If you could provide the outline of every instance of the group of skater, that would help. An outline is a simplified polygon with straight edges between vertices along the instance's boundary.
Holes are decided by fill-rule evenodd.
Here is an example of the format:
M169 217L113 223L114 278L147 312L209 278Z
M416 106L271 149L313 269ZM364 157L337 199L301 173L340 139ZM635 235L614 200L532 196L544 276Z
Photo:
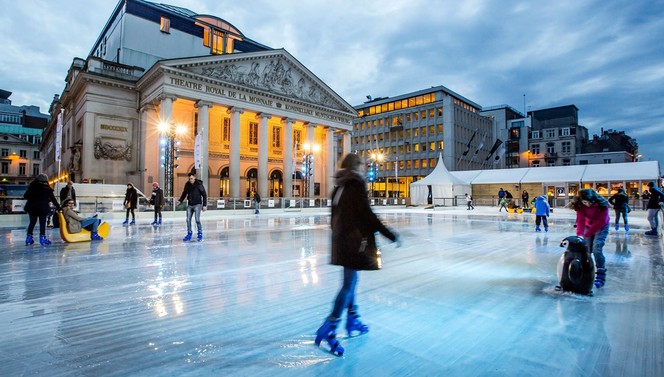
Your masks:
M97 231L101 222L96 215L89 217L83 217L75 210L76 204L76 193L73 182L69 182L60 191L60 201L57 200L45 174L40 174L29 185L24 195L26 202L24 209L29 218L25 243L32 246L35 242L34 232L37 222L39 222L39 235L38 242L44 246L52 244L46 234L47 225L52 221L54 226L66 226L69 233L79 233L84 229L90 231L90 241L104 240ZM202 242L203 232L200 214L207 209L207 194L201 180L197 179L193 172L188 175L188 180L178 201L179 205L186 201L186 213L187 233L182 240L189 241L194 237L191 222L194 217L197 228L197 240ZM127 226L136 224L136 218L135 211L138 207L138 192L132 183L128 183L123 203L126 213L123 225ZM160 187L158 182L153 182L150 203L154 208L154 220L151 225L156 226L161 225L163 220L162 211L165 204L164 192ZM66 224L60 224L57 212L61 212Z

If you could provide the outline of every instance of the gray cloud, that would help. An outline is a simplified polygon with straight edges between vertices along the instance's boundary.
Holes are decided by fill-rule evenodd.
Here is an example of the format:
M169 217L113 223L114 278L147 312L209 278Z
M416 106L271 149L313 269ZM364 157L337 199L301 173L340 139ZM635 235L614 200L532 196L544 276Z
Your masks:
M529 109L575 104L579 108L580 122L589 128L591 134L610 128L623 130L638 140L641 152L646 159L664 160L661 132L663 128L661 102L664 97L664 51L660 40L664 32L664 0L562 1L533 0L529 1L429 1L421 0L395 1L363 0L256 1L233 4L211 0L168 0L163 2L222 17L237 27L249 37L273 47L286 49L352 105L363 103L366 95L391 96L442 84L484 107L505 103L523 111L523 94ZM37 0L17 1L1 0L3 11L0 15L0 32L4 37L0 65L1 88L13 91L14 104L37 104L45 111L54 94L60 94L64 86L64 79L73 57L86 57L117 2L111 0Z

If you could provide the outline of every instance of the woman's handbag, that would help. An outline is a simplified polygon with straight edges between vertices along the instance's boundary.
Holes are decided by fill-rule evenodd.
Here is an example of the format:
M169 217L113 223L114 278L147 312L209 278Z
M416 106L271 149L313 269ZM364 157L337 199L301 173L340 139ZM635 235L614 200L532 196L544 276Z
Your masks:
M125 205L126 210L127 209L130 209L131 207L131 203L127 202Z
M368 246L368 241L367 237L363 237L358 252L362 257L366 265L368 270L377 270L382 269L382 255L378 246L373 248Z

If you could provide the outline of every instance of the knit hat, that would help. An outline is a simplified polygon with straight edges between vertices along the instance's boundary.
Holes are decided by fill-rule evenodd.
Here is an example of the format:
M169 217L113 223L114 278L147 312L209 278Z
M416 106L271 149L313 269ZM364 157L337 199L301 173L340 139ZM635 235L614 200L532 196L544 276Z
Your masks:
M36 180L40 182L47 182L48 180L48 178L46 174L45 174L42 173L37 176Z
M153 182L152 186L153 188L154 190L154 188L158 188L159 186L158 182Z

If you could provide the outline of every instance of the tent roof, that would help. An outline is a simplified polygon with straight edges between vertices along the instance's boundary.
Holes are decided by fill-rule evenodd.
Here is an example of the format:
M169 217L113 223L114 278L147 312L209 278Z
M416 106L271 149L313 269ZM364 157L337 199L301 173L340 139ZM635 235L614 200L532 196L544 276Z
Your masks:
M580 165L547 167L541 167L506 169L463 171L448 172L452 175L464 181L468 181L472 184L529 183L550 182L578 182L611 181L657 180L660 175L659 161L646 161L644 162L607 164Z
M470 186L469 182L461 179L453 175L448 171L443 162L442 155L443 154L439 154L439 159L437 164L434 170L428 175L424 178L418 181L412 183L410 184L418 186L423 185L428 185L449 183L457 185L463 185Z
M550 167L528 168L526 173L522 178L521 183L557 182L580 182L586 169L586 167L591 165L573 165L569 166L558 166Z
M660 174L659 161L643 161L645 162L608 164L586 165L586 170L582 178L582 182L603 181L614 181L653 180L657 180Z

